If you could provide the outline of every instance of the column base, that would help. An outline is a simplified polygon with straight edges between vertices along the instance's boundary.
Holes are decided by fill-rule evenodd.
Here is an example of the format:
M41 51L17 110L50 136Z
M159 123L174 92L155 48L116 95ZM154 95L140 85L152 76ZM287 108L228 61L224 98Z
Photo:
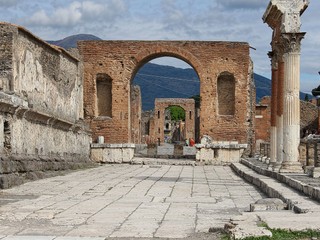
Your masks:
M311 176L314 178L320 178L320 167L314 167L311 171Z
M297 162L293 163L282 163L280 168L279 171L281 173L304 173L304 171L300 162Z
M280 172L279 171L281 167L281 163L275 162L270 162L268 166L268 170L276 172Z

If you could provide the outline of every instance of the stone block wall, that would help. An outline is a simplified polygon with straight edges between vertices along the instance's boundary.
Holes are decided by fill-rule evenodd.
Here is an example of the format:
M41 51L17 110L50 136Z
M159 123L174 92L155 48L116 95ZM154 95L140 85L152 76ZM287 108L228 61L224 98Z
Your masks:
M62 49L53 47L48 44L21 27L5 23L0 23L0 36L9 36L1 39L0 48L5 48L4 52L1 51L1 64L0 113L0 188L7 188L21 183L26 179L35 179L55 174L63 170L73 169L93 164L89 161L91 136L82 119L82 82L80 70L80 62Z

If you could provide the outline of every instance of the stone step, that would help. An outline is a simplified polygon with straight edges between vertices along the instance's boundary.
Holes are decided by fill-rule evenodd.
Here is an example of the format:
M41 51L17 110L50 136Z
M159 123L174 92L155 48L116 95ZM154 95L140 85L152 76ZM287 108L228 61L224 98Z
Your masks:
M250 204L250 212L261 211L276 211L285 210L289 207L283 201L277 198L267 198L258 200L254 203Z
M267 164L266 164L255 159L241 159L241 163L250 168L256 172L263 175L276 179L281 182L300 192L313 199L319 202L320 202L320 180L313 179L306 174L284 174L272 171L267 169Z
M320 204L306 196L282 183L275 179L258 173L246 166L240 163L234 163L230 166L237 174L252 184L256 186L270 197L273 198L280 198L283 202L287 204L289 210L292 210L296 213L320 212Z

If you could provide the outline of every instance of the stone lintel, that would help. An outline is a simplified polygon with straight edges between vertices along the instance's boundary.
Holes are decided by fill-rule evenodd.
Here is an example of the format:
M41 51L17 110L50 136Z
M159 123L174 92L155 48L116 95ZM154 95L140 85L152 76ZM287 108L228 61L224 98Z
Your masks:
M15 111L12 109L15 109L19 107L28 108L28 102L15 95L11 94L3 93L5 92L0 92L0 111L4 112L8 112L12 113Z
M82 131L89 132L81 122L75 122L69 121L65 119L61 119L55 116L42 112L36 110L28 107L28 102L22 99L15 95L7 94L0 91L0 112L7 113L14 115L20 119L24 119L30 122L45 125L50 125L51 127L65 131L81 132Z
M274 29L281 24L282 26L282 32L287 32L293 29L297 31L300 29L300 17L309 5L309 0L271 0L262 18L264 22L268 24L272 29Z

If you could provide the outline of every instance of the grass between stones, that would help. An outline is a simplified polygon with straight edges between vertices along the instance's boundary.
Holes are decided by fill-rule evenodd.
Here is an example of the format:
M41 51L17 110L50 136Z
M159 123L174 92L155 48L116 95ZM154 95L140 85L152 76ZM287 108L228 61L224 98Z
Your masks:
M271 229L267 227L272 233L272 237L266 237L268 236L260 237L248 237L241 240L315 240L320 239L320 231L311 230L299 231L294 231L279 229ZM224 240L230 240L233 239L229 236L225 236L221 239Z

